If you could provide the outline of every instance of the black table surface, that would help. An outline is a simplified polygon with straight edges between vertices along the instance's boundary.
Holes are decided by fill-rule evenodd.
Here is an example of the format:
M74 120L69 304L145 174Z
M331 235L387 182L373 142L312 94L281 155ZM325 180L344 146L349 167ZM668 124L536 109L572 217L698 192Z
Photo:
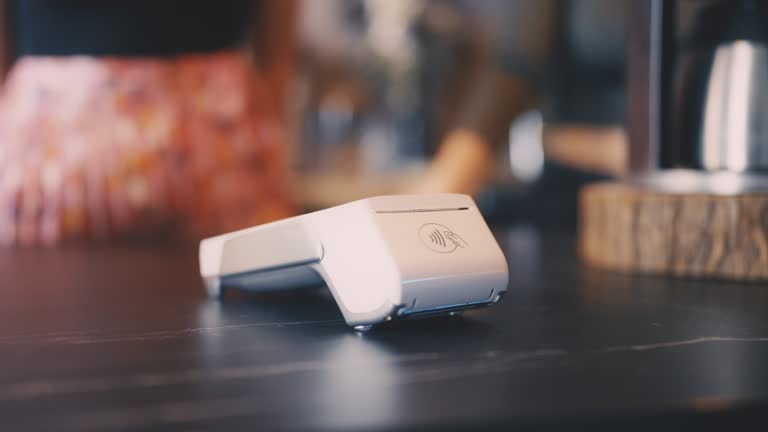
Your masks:
M290 429L306 430L531 429L558 427L638 429L762 421L764 401L768 400L768 291L764 284L623 275L589 269L576 260L574 234L521 225L494 231L510 262L510 291L500 305L459 316L390 323L361 336L346 326L332 299L322 290L254 295L232 295L220 302L206 299L198 276L194 245L132 245L0 250L0 430L267 430Z

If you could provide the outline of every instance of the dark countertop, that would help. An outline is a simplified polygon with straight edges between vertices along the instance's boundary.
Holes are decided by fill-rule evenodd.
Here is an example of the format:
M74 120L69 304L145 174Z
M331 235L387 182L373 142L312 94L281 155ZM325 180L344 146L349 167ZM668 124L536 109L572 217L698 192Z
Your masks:
M495 231L510 261L511 290L499 306L467 313L463 318L444 318L394 323L360 336L345 325L333 301L321 291L228 297L222 303L206 300L198 277L195 247L134 245L0 251L0 417L4 430L134 430L145 429L222 430L228 428L255 430L295 429L364 430L519 428L572 427L643 430L651 426L732 425L760 420L768 393L768 292L766 284L743 284L614 274L585 268L575 259L573 235L520 226Z

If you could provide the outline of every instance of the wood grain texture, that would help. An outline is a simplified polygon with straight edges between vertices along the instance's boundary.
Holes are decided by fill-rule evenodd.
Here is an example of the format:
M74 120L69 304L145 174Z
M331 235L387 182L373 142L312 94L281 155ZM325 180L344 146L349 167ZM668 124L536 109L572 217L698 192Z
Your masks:
M660 273L678 276L710 277L743 280L768 280L768 194L748 194L727 196L700 194L672 194L616 182L605 182L584 187L580 197L580 219L579 252L582 259L590 265L613 270Z

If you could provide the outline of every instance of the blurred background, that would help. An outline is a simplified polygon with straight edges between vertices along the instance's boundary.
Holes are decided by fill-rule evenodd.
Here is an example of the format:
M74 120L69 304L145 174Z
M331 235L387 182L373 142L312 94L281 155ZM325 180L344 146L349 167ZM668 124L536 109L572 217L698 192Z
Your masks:
M299 1L300 66L293 99L301 130L294 153L302 202L309 207L322 207L360 197L402 190L455 191L473 193L489 219L500 221L532 218L570 225L575 221L576 190L583 182L624 172L626 150L623 130L624 112L624 2L597 0L546 1L462 0L336 0L319 2ZM461 131L475 132L492 153L490 159L475 163L478 156L456 148L477 145ZM446 167L429 167L436 157Z
M492 224L528 220L570 227L576 220L576 190L585 182L624 173L627 153L624 130L624 2L607 0L285 0L202 2L95 1L7 0L2 2L4 87L0 107L0 238L5 243L54 243L69 238L107 238L172 230L188 219L196 236L255 224L364 197L383 194L455 192L472 194Z

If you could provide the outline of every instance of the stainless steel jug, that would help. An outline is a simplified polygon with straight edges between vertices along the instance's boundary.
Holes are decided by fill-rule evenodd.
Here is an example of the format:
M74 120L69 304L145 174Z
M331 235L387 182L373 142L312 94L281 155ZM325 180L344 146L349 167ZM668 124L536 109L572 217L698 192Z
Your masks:
M768 20L761 2L742 0L714 2L699 13L687 38L681 42L674 75L672 101L672 120L669 126L668 157L676 166L702 169L708 171L754 172L768 171L768 28Z

